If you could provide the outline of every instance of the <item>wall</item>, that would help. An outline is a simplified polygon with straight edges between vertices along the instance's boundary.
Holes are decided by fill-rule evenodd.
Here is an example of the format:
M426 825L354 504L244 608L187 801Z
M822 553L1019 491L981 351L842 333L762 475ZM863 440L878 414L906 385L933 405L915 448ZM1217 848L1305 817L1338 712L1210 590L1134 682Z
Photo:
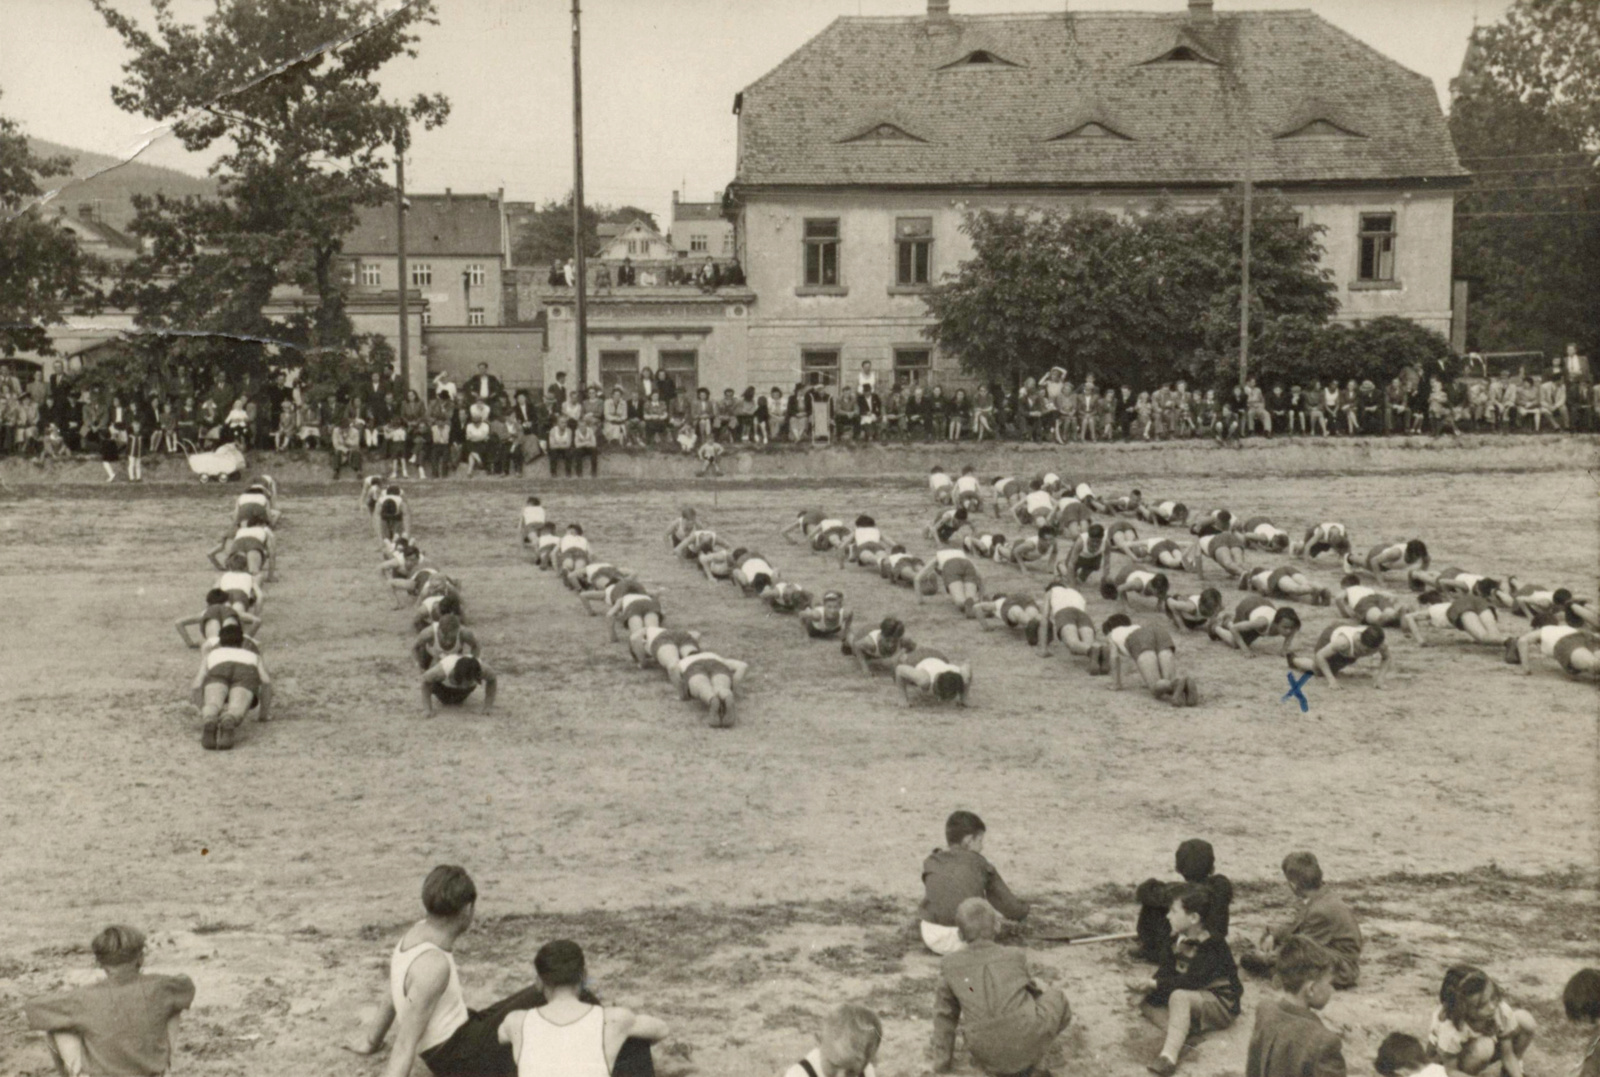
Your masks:
M762 300L751 326L751 380L790 385L800 377L800 351L812 347L840 347L842 370L852 372L867 358L879 370L891 368L896 346L927 345L920 332L929 322L919 293L895 288L895 220L903 215L932 217L931 279L936 282L972 255L972 245L959 228L967 212L1011 208L1096 209L1122 213L1149 203L1155 196L1145 192L1066 193L1054 191L969 193L928 191L805 191L748 193L742 212L742 247L749 286ZM1289 192L1288 199L1309 221L1326 226L1324 263L1333 270L1344 321L1396 314L1449 333L1453 195L1448 191L1304 191ZM1396 287L1370 290L1350 286L1357 273L1359 213L1396 212ZM840 287L813 291L803 285L803 228L807 217L837 217L840 222ZM934 371L940 382L961 382L955 359L934 352ZM1210 204L1214 196L1201 192L1172 197L1173 204L1195 208Z
M545 382L545 339L543 330L524 327L506 328L444 327L433 325L425 328L421 333L427 356L426 368L429 376L444 371L459 383L476 374L478 363L487 363L491 374L501 379L508 390L542 388Z
M662 351L696 351L696 381L719 395L724 388L742 389L747 385L750 362L748 329L756 296L746 291L722 290L709 294L690 289L636 289L590 297L586 305L589 382L600 383L601 352L638 352L637 367L659 370ZM549 344L547 380L558 370L568 371L569 384L576 381L575 345L576 331L571 293L547 298Z

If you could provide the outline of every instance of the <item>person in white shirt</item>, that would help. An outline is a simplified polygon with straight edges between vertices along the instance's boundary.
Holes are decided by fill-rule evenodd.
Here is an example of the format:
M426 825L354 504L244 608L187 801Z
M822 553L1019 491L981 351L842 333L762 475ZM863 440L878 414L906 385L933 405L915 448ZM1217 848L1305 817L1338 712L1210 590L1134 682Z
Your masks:
M499 1024L498 1041L510 1045L518 1077L627 1077L654 1073L649 1046L669 1035L669 1028L661 1019L619 1007L604 1007L585 990L585 957L579 944L569 940L557 940L543 945L535 956L535 969L547 1000L540 1006L508 1012Z
M854 1004L844 1004L835 1009L825 1018L818 1036L818 1046L784 1072L783 1077L875 1077L874 1062L882 1040L882 1025L875 1013L865 1007Z

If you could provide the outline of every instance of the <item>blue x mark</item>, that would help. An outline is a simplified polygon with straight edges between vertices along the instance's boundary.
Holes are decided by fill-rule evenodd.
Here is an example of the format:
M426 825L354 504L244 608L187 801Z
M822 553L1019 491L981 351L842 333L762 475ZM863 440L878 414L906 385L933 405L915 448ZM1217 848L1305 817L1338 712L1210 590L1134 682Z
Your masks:
M1286 675L1290 690L1281 697L1281 701L1298 700L1302 713L1309 711L1309 703L1302 690L1303 686L1311 680L1314 674L1308 672L1297 679L1293 671L1288 671Z

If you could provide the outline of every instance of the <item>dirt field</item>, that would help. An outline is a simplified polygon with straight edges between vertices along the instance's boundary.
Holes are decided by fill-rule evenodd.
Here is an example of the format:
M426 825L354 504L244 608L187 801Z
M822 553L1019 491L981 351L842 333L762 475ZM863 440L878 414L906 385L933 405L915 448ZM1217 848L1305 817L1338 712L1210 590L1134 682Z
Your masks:
M1063 655L1042 662L1006 632L982 633L950 608L784 544L775 533L802 506L868 513L915 549L931 509L917 478L875 481L693 483L480 481L408 487L419 543L466 584L469 617L502 681L499 705L422 715L403 627L375 575L376 549L351 485L286 488L279 582L269 588L262 640L278 684L277 721L247 730L232 754L202 753L186 690L196 659L175 640L171 620L196 611L212 576L204 560L238 488L25 488L0 503L0 707L6 730L0 810L10 834L0 890L0 1073L45 1074L43 1047L22 1033L19 999L88 978L87 938L109 921L143 924L156 940L151 967L189 971L201 987L174 1072L278 1077L375 1073L380 1065L336 1050L359 1006L377 997L393 936L417 914L420 877L437 861L466 864L481 888L480 925L459 950L470 1003L482 1004L529 979L538 944L568 934L590 949L603 994L666 1017L676 1034L657 1056L666 1074L775 1073L807 1048L817 1016L834 1001L864 999L885 1017L884 1077L922 1073L936 963L913 943L918 868L953 807L977 809L990 825L987 851L1048 927L1129 925L1132 882L1165 869L1183 837L1206 836L1240 890L1234 921L1249 936L1288 907L1276 864L1290 848L1311 848L1361 913L1369 940L1362 986L1329 1006L1361 1071L1387 1030L1423 1032L1444 963L1479 960L1547 1027L1529 1074L1565 1069L1579 1049L1558 1008L1561 983L1595 955L1596 692L1545 667L1527 679L1463 637L1422 649L1401 640L1386 692L1358 670L1342 693L1308 685L1309 714L1286 702L1282 660L1244 657L1198 638L1180 639L1180 661L1207 694L1202 709L1175 711L1132 687L1118 694ZM1341 518L1358 542L1421 535L1444 564L1595 592L1600 546L1594 473L1572 470L1263 479L1090 475L1104 493L1126 489L1272 515L1283 526ZM714 732L657 677L637 671L554 578L525 564L514 540L517 508L528 492L541 492L555 519L582 521L598 551L660 587L669 617L752 664L739 729ZM865 679L835 646L805 642L796 626L672 559L660 536L683 501L723 535L760 549L792 580L843 588L861 620L898 615L915 638L972 661L973 709L903 708L887 674ZM1078 1016L1055 1072L1141 1075L1157 1036L1128 1013L1119 947L1034 948L1042 978L1065 985ZM1239 1072L1255 1003L1271 989L1253 981L1240 1024L1203 1044L1184 1073ZM1311 636L1334 614L1302 606Z

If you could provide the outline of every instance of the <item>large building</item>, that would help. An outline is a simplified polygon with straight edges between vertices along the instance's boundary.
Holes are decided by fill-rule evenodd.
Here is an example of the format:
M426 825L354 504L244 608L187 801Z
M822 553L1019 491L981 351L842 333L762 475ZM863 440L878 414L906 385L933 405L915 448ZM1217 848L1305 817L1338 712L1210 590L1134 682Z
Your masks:
M422 296L424 325L492 327L503 325L502 273L509 255L508 232L499 194L457 194L447 189L444 194L408 194L406 224L407 286ZM344 240L345 279L354 297L396 292L398 285L398 225L393 200L381 206L361 208L357 225Z
M1325 226L1323 264L1333 272L1343 321L1398 314L1445 333L1451 325L1452 195L1465 181L1431 82L1308 11L1215 12L1209 0L1193 0L1169 14L1061 11L1033 15L966 16L949 11L949 0L929 0L926 16L840 18L738 96L738 168L731 191L737 207L739 252L756 297L748 321L748 383L834 382L866 360L904 380L956 375L957 361L930 348L922 294L972 253L960 226L969 211L1015 207L1093 208L1132 213L1160 198L1196 206L1212 202L1246 176L1289 199L1304 221Z

